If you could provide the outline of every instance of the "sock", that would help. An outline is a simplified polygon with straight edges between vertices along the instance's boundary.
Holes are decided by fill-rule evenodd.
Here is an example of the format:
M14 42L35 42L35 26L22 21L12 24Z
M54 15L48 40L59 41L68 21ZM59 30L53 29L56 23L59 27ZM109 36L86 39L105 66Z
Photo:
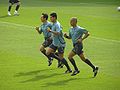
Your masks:
M65 59L64 57L62 60L61 60L63 64L67 67L68 70L71 70L66 60Z
M78 71L78 69L76 65L75 61L72 57L72 59L69 59L72 64L74 67L74 69Z
M61 61L59 57L53 53L52 52L49 56L54 58L58 60L59 63Z
M84 62L88 64L89 66L93 68L94 71L95 67L87 58Z
M11 6L12 8L11 4L8 9L9 13L11 10Z
M41 52L50 60L52 59L46 54L46 50L42 51Z
M18 10L20 6L21 5L17 5L15 10L18 11Z
M58 64L62 64L63 63L59 60L58 59ZM57 53L56 51L55 56L59 57L58 52Z
M55 55L58 56L58 52L56 52Z

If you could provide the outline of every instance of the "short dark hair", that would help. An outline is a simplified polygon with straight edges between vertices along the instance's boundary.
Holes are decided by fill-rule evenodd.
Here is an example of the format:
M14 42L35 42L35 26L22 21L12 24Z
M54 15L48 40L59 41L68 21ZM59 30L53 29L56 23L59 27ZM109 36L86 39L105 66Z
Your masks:
M72 17L71 20L76 22L77 24L77 17Z
M44 19L45 17L46 19L47 21L48 19L48 14L44 13L42 13Z
M50 16L55 17L57 20L57 14L54 12L50 14Z

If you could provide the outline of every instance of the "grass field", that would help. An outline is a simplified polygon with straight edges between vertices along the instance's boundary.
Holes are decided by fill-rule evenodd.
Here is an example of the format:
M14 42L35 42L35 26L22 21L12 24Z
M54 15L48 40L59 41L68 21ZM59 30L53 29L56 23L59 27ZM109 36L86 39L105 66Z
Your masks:
M20 9L20 16L13 16L7 17L7 4L8 6L7 0L1 0L0 3L0 90L57 90L89 90L87 89L96 90L120 90L120 84L119 86L120 80L120 13L116 9L120 4L120 0L73 0L58 0L21 0L22 3ZM76 56L75 59L78 66L81 71L81 73L73 77L70 76L70 74L64 74L65 68L61 69L57 69L57 62L55 59L50 67L47 66L47 58L42 55L39 51L39 47L43 40L43 36L38 34L33 28L41 24L39 18L42 12L50 13L54 11L58 13L58 19L63 26L63 31L67 33L70 26L69 23L69 19L73 16L78 17L79 21L79 25L86 28L91 34L89 38L84 41L84 50L86 57L90 58L94 64L99 66L99 72L97 78L92 78L93 74L91 68L84 63ZM72 44L70 40L65 39L67 43L67 46L65 50L65 56L67 59L68 52L72 49ZM14 12L15 7L13 7L11 13L15 13ZM73 68L69 61L67 60L71 67L73 70Z

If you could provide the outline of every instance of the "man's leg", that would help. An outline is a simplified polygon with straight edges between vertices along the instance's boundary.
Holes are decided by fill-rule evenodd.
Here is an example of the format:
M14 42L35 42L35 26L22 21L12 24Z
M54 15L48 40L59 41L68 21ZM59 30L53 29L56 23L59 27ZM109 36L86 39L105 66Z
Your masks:
M76 54L72 51L71 51L68 56L69 61L70 61L73 66L75 70L74 70L73 74L70 75L73 76L79 73L79 71L76 64L74 59L73 58Z
M68 63L64 57L64 53L59 53L61 54L58 54L61 61L66 67L68 69L64 72L67 73L71 73L72 71L69 66Z
M58 60L58 68L63 68L63 66L58 54L59 53L50 53L49 57L56 58L54 59Z
M46 55L49 57L52 57L51 54L55 52L55 50L50 47L48 47L46 51ZM49 67L52 63L52 60L49 60ZM53 58L54 58L55 57L53 57Z
M12 3L9 3L8 11L8 15L11 16L11 13L10 12L12 7Z
M40 50L48 59L49 64L47 65L50 66L51 65L50 61L53 59L47 55L46 56L46 51L44 46L42 44L40 47Z
M51 44L48 49L52 49L54 51L50 52L52 53L46 52L47 53L49 57L56 58L54 59L58 60L58 65L60 61L61 61L57 53L55 55L55 52L57 48L57 47L52 44Z
M20 6L20 2L17 2L16 4L16 8L14 14L15 15L19 15L18 12Z
M75 60L73 58L76 54L72 51L71 51L68 56L68 58L72 65L73 65L75 70L79 70L78 69L76 65Z
M96 76L98 71L98 67L95 67L91 62L91 61L85 58L83 53L82 52L79 56L81 59L83 61L87 64L92 68L94 73L94 78Z

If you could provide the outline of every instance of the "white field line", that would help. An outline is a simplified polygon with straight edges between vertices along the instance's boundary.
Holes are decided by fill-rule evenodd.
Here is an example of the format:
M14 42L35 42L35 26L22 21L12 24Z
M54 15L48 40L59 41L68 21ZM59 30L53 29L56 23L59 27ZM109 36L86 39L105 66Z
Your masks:
M8 24L18 26L22 27L33 28L34 30L35 27L27 25L18 24L14 23L6 22L1 21L3 22L0 21L0 23ZM120 41L118 40L113 40L102 38L97 37L93 36L91 36L91 38L101 40L105 41L112 42L120 43Z
M7 22L1 22L0 20L0 23L9 24L9 25L18 26L23 27L21 26L29 28L35 28L33 26L25 25L13 23Z

